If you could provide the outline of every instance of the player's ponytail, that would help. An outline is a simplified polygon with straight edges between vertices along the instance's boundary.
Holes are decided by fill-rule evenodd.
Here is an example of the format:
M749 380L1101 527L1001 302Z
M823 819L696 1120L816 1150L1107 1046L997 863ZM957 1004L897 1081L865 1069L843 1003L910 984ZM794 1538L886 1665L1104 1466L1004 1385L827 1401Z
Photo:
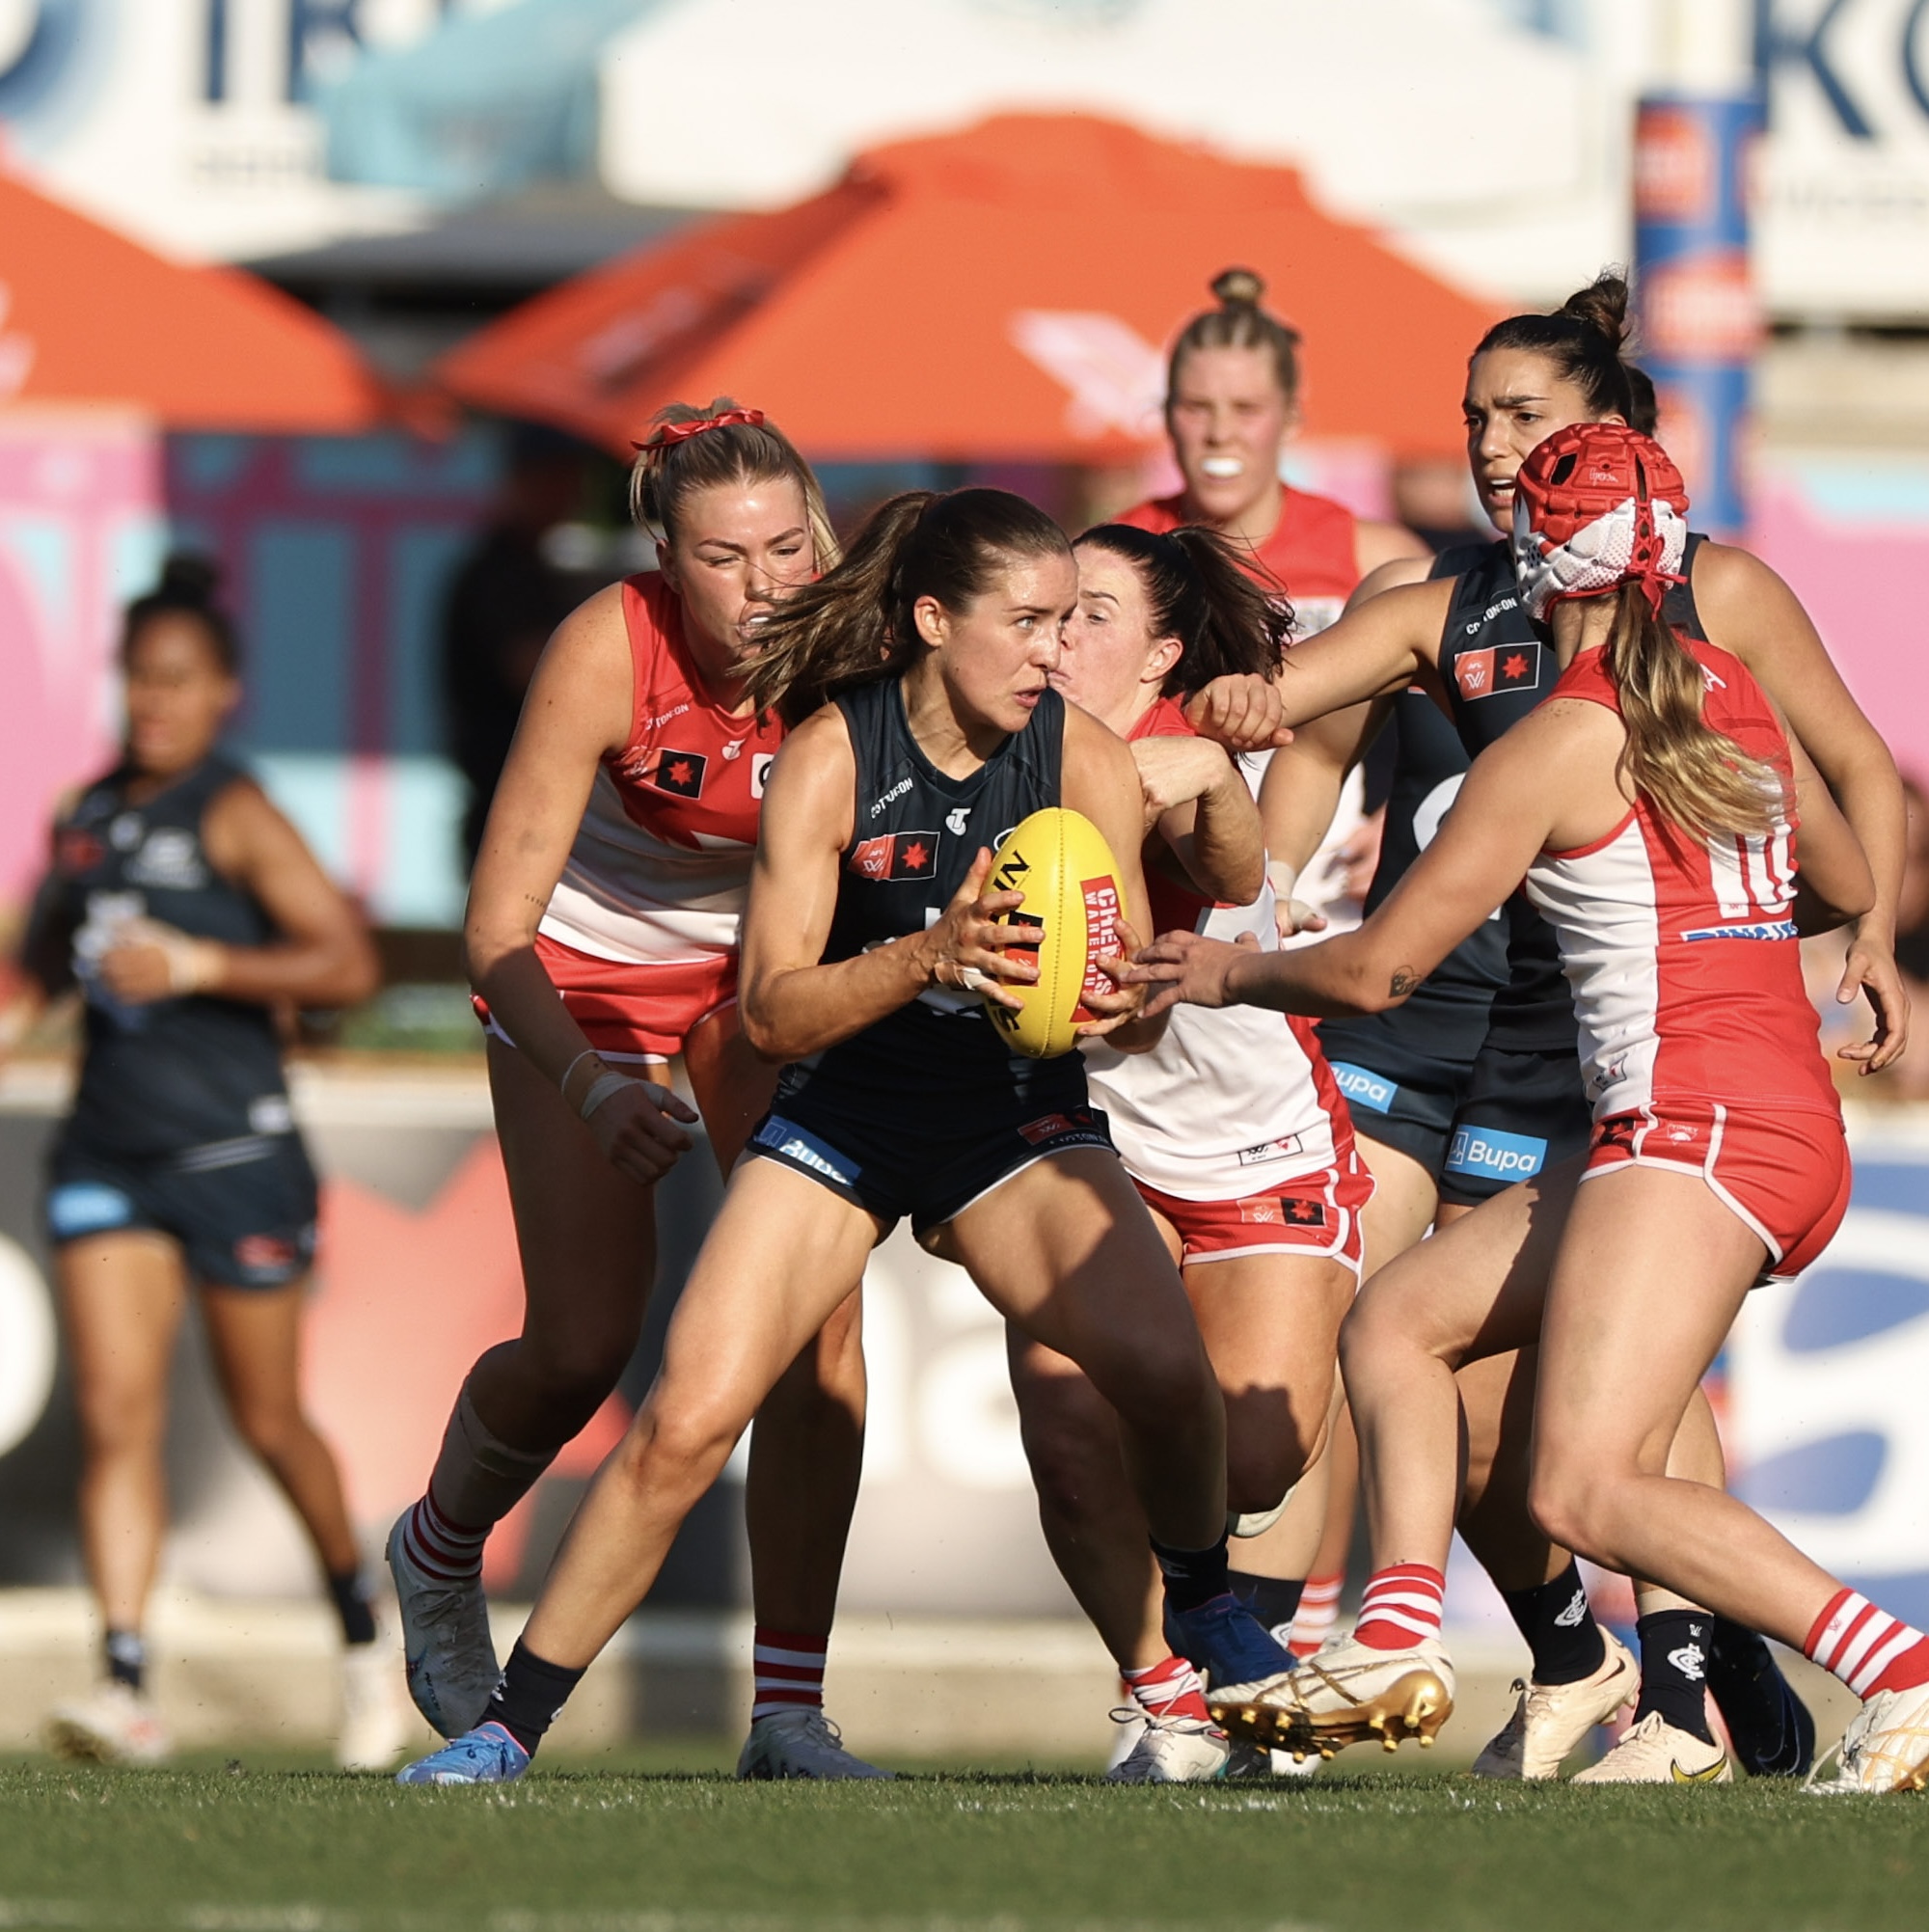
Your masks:
M835 565L840 551L820 485L809 465L785 435L759 411L743 407L727 396L718 396L705 409L683 403L669 404L653 417L648 434L638 445L631 473L629 497L632 519L661 541L674 541L681 511L692 494L704 489L789 480L798 487L804 503L819 572Z
M1195 350L1225 347L1261 348L1271 358L1282 394L1290 404L1297 398L1300 383L1298 357L1300 334L1261 306L1267 285L1251 269L1233 267L1222 271L1209 285L1219 306L1193 316L1176 339L1169 359L1167 380L1168 405L1177 389L1183 359Z
M1702 667L1658 611L1642 585L1629 580L1615 589L1615 621L1602 660L1616 687L1627 739L1617 771L1664 819L1702 838L1768 834L1785 818L1787 806L1780 776L1705 721L1703 708L1707 686Z
M1490 350L1523 351L1543 356L1562 378L1577 386L1595 419L1617 416L1647 434L1653 431L1653 388L1642 375L1643 396L1638 398L1632 378L1636 372L1623 354L1632 328L1628 319L1629 287L1624 276L1610 267L1550 313L1527 313L1509 317L1490 327L1475 348L1470 364Z
M240 643L231 618L217 598L222 571L211 558L190 553L174 553L165 559L158 584L152 589L129 603L124 612L119 656L123 668L127 666L141 631L153 619L170 614L193 619L202 629L220 669L230 677L239 674Z
M1273 677L1282 663L1292 620L1291 608L1283 596L1271 597L1240 559L1248 556L1217 531L1193 525L1161 535L1126 525L1105 524L1088 531L1077 539L1078 547L1095 546L1131 565L1146 594L1151 637L1178 637L1183 648L1160 688L1164 696L1189 695L1221 675L1245 672Z
M976 486L940 495L927 491L907 492L883 503L857 533L842 562L815 583L791 592L758 627L759 650L746 667L746 692L758 707L794 725L847 689L901 673L924 649L914 621L915 606L927 596L957 612L989 588L999 562L1071 552L1063 531L1044 511L1013 493Z

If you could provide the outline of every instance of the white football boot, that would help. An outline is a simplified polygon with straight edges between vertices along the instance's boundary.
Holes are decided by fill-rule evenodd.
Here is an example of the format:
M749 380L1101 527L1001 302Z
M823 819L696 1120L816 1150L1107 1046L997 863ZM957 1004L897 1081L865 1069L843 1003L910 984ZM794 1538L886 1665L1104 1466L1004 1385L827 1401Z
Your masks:
M1610 1632L1602 1630L1606 1652L1602 1665L1590 1676L1567 1684L1550 1685L1516 1679L1512 1688L1518 1695L1515 1709L1503 1729L1483 1748L1471 1768L1474 1775L1492 1779L1536 1781L1557 1778L1562 1765L1594 1727L1605 1723L1638 1697L1641 1673L1633 1656Z
M51 1716L48 1728L49 1748L59 1756L114 1765L149 1766L163 1763L173 1755L173 1741L149 1698L120 1680L107 1680L85 1699L57 1705Z
M1143 1722L1130 1753L1105 1773L1104 1782L1125 1784L1214 1782L1227 1774L1232 1746L1224 1730L1201 1719L1171 1713L1150 1713L1135 1709L1130 1714Z
M501 1673L490 1632L486 1600L479 1578L452 1582L427 1575L407 1557L403 1534L410 1513L406 1510L392 1529L385 1551L396 1592L402 1633L407 1688L419 1712L439 1733L448 1738L460 1737L480 1725Z
M1207 1701L1214 1717L1231 1734L1300 1757L1327 1757L1347 1745L1376 1738L1389 1753L1409 1736L1430 1747L1454 1708L1454 1673L1450 1656L1440 1639L1431 1638L1400 1650L1381 1650L1348 1638L1333 1641L1292 1671L1261 1682L1209 1689Z
M1929 1789L1929 1683L1902 1691L1879 1692L1865 1700L1832 1755L1839 1760L1834 1778L1819 1779L1826 1757L1809 1776L1807 1788L1819 1794L1874 1793Z
M337 1767L345 1771L385 1771L392 1768L408 1744L410 1725L403 1700L403 1676L398 1656L385 1630L372 1643L343 1646L340 1665L340 1718L335 1753Z
M739 1780L805 1780L829 1782L894 1779L896 1774L864 1761L844 1748L838 1728L819 1708L801 1706L774 1712L753 1721L735 1772Z
M1575 1783L1718 1784L1733 1782L1733 1767L1725 1748L1671 1726L1660 1711L1652 1711L1625 1732L1610 1752L1570 1781Z

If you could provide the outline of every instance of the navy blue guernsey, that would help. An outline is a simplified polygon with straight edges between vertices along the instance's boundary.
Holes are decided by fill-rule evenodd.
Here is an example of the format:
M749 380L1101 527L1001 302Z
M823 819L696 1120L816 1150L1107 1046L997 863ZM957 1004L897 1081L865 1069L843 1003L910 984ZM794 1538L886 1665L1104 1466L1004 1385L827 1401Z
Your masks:
M961 886L981 848L995 849L1006 833L1033 812L1060 803L1065 704L1057 691L1045 690L1025 729L1008 736L978 772L958 779L936 770L917 746L907 721L900 680L893 678L851 691L835 700L846 721L856 764L853 839L842 854L836 905L823 962L841 961L935 924ZM974 994L933 987L856 1035L784 1072L780 1098L818 1080L883 1102L926 1095L939 1108L945 1095L1041 1097L1056 1106L1084 1101L1083 1057L1040 1061L1011 1054Z
M271 1015L259 1004L196 994L129 1007L114 1000L94 966L128 920L148 916L198 939L253 948L272 941L276 928L253 895L219 875L206 855L202 834L204 813L216 795L247 776L238 765L213 755L157 795L136 804L126 798L130 773L118 769L91 786L55 829L54 866L36 911L36 922L72 936L72 972L85 997L85 1046L76 1099L64 1139L104 1155L139 1160L179 1156L194 1167L236 1163L267 1153L270 1137L292 1131L279 1048Z
M1561 672L1546 630L1535 626L1521 604L1511 547L1505 539L1448 552L1437 561L1435 575L1456 577L1439 648L1439 672L1468 759L1477 757L1549 695ZM1494 1047L1521 1052L1576 1052L1578 1037L1571 997L1552 929L1518 889L1503 909L1507 929L1507 979L1492 1002L1489 1041ZM1670 588L1663 614L1678 635L1706 639L1689 585ZM1689 535L1682 569L1690 577L1701 536Z

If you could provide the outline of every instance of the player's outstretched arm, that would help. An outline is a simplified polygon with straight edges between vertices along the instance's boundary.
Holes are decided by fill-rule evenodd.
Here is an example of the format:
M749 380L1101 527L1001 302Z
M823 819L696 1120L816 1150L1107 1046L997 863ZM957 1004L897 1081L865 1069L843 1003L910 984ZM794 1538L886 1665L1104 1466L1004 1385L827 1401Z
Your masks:
M779 1063L795 1061L850 1038L934 987L975 993L1014 1008L1021 1003L1003 985L1036 980L1036 965L1004 952L1013 943L1036 946L1044 936L1038 927L1005 922L1023 896L1021 892L985 893L992 855L985 849L943 915L933 926L839 962L822 963L836 906L841 857L853 835L856 764L844 717L827 706L790 734L776 759L766 788L742 939L740 1008L745 1037L761 1058Z
M1379 1012L1401 1003L1449 952L1508 897L1549 837L1564 801L1548 779L1550 761L1571 756L1570 737L1598 727L1589 721L1562 717L1577 706L1553 706L1524 721L1476 762L1438 834L1372 916L1351 933L1287 952L1263 953L1250 944L1227 945L1186 934L1166 935L1139 954L1131 977L1173 991L1155 993L1151 1009L1158 1012L1179 1001L1209 1006L1248 1004L1317 1017Z
M1907 1049L1910 999L1894 959L1895 913L1907 843L1906 809L1893 756L1841 678L1812 623L1794 593L1767 564L1739 548L1707 542L1698 551L1694 566L1694 593L1712 640L1741 658L1778 704L1861 843L1875 884L1876 902L1854 925L1836 998L1845 1005L1865 993L1876 1015L1876 1036L1853 1055L1866 1075L1891 1065Z
M1296 729L1314 719L1376 696L1391 695L1418 681L1429 684L1435 679L1440 639L1455 579L1443 579L1401 585L1352 604L1337 623L1290 648L1278 679L1286 724Z
M1151 828L1199 890L1225 904L1246 905L1258 896L1264 877L1265 851L1259 811L1244 775L1219 745L1198 737L1169 736L1138 740L1128 747L1139 776Z

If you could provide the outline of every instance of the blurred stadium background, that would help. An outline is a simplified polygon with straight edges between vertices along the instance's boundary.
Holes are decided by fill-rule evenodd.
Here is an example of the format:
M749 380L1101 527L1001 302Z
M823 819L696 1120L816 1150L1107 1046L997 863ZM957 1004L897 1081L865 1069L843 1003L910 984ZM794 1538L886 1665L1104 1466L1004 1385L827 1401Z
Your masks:
M1917 0L0 0L0 919L18 920L54 797L112 748L114 616L174 543L218 556L250 654L239 748L381 929L389 984L372 1007L314 1025L296 1089L329 1181L310 1373L371 1544L419 1485L456 1378L519 1306L513 1243L457 950L471 763L492 726L475 668L445 674L443 631L464 564L492 558L538 611L649 561L620 515L627 437L661 401L727 390L771 411L818 463L841 519L913 482L1005 481L1076 524L1167 480L1156 414L1164 342L1229 260L1250 261L1307 338L1307 428L1287 462L1291 480L1437 531L1472 523L1456 409L1463 353L1486 317L1560 298L1642 241L1644 354L1666 367L1667 433L1697 493L1792 582L1907 770L1929 776L1922 579L1929 574L1929 11ZM892 1243L869 1284L872 1434L832 1676L859 1750L1096 1750L1109 1676L1038 1539L996 1323L959 1274ZM1900 1076L1857 1088L1858 1201L1835 1249L1798 1290L1756 1298L1727 1361L1725 1411L1742 1481L1821 1559L1919 1621L1929 1609L1929 1046ZM181 1361L170 1468L177 1515L156 1640L161 1696L188 1740L322 1732L329 1629L293 1520L222 1432L195 1347ZM13 1659L0 1745L24 1744L87 1673L88 1629L70 1527L74 1445L37 1222L40 1149L66 1092L61 1041L40 1038L0 1075L0 1654ZM664 1586L572 1722L584 1744L646 1725L708 1735L733 1727L748 1649L740 1507L727 1479L686 1533ZM505 1607L527 1598L587 1475L628 1413L617 1399L494 1542L490 1585ZM633 1400L716 1191L695 1156L667 1184L665 1295L623 1394ZM1751 128L1752 235L1719 207L1725 127ZM1505 1680L1515 1661L1472 1581L1453 1600ZM1027 1661L987 1704L974 1665L993 1649ZM1917 868L1913 963L1924 971L1929 873ZM950 1690L910 1702L903 1687L936 1668Z

